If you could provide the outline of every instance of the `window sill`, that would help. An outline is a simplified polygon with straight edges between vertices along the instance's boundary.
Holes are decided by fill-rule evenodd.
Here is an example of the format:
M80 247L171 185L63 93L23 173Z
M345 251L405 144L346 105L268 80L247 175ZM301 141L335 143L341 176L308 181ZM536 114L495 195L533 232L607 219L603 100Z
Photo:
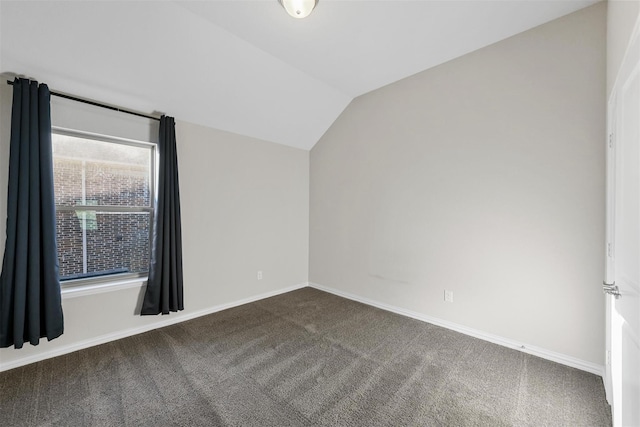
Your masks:
M140 288L146 285L147 277L137 277L135 278L120 280L116 280L109 282L96 284L84 285L69 287L63 287L61 290L62 299L67 299L103 293L132 288Z

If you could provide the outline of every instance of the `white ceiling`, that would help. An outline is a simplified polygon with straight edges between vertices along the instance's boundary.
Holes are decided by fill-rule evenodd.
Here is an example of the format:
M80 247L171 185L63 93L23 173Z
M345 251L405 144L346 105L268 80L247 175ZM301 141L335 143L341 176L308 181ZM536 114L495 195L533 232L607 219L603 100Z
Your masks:
M0 8L0 72L18 73L48 83L52 89L146 112L159 111L186 121L304 149L310 149L355 97L597 2L593 0L538 0L354 1L322 0L309 18L299 20L289 17L276 0L140 1L1 1Z

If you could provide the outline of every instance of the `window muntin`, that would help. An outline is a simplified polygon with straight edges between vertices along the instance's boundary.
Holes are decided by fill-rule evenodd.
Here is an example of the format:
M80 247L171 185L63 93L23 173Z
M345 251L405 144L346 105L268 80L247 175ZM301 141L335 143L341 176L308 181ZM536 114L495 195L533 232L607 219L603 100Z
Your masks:
M54 189L56 205L57 239L61 281L66 285L86 284L107 279L145 276L148 271L150 255L150 241L153 213L155 165L155 144L108 137L63 129L55 129L52 135L54 172Z

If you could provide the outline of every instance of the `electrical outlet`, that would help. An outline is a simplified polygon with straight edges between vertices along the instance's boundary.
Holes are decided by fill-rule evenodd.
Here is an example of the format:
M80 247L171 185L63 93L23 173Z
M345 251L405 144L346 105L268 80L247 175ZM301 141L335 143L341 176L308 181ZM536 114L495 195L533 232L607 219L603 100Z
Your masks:
M263 276L262 271L258 271L257 274L257 280L262 280Z
M444 293L444 298L445 302L448 302L453 303L453 291L449 290L445 290Z

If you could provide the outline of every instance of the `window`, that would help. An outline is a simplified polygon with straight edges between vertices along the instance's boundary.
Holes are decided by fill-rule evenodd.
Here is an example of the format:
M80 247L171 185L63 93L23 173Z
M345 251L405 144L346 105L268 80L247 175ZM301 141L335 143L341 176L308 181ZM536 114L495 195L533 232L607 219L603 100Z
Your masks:
M57 241L60 272L60 278L64 285L83 284L87 282L107 279L144 276L148 273L150 254L150 239L152 231L156 144L59 129L54 129L52 136L54 183L56 210Z

